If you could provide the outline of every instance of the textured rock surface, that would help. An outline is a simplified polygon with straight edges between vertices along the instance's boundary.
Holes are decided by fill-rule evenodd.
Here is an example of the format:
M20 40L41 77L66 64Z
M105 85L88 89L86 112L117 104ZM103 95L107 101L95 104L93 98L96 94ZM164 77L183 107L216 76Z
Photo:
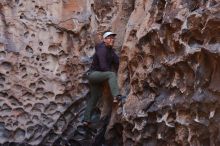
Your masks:
M89 58L93 54L95 44L100 41L100 33L107 30L112 30L118 33L115 46L120 55L119 83L123 94L128 96L123 108L116 106L113 110L113 116L107 129L106 136L109 141L114 140L115 144L126 145L124 146L155 145L199 145L220 145L220 114L219 103L220 83L219 79L220 69L218 63L220 59L219 55L220 39L220 0L174 0L135 0L28 0L0 0L0 114L0 143L5 144L10 142L34 145L50 145L54 144L65 145L65 141L77 146L77 141L82 135L79 124L85 107L85 100L89 94L87 81L83 74L89 67Z
M59 0L37 1L33 0L29 1L23 0L7 1L2 0L0 4L0 17L1 21L0 50L1 58L0 77L1 119L1 134L0 143L4 143L10 141L20 143L24 142L33 145L42 143L46 143L48 137L55 140L67 127L68 123L78 115L83 108L85 95L88 91L86 81L82 76L85 69L84 56L87 56L91 49L91 41L87 40L90 27L90 17L91 13L87 6L88 1L63 1ZM66 112L71 106L75 106L73 110L68 111L66 116ZM52 130L54 135L49 135Z
M129 96L125 105L124 119L124 145L220 145L219 124L219 83L218 79L219 69L219 55L220 9L220 5L219 1L189 1L185 0L167 1L163 0L141 1L135 2L135 9L130 16L126 30L125 40L123 45L120 70L120 80L121 86Z

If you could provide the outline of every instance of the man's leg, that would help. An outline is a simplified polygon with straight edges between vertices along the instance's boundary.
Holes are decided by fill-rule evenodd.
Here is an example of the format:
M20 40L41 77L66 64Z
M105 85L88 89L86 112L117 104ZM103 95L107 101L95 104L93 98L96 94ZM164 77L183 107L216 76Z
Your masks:
M113 102L111 93L107 80L102 84L103 86L103 90L102 95L103 95L102 97L103 105L101 109L101 114L100 119L104 119L110 116L112 108L112 100Z
M85 110L84 119L84 121L86 121L90 122L91 120L91 115L92 111L96 105L99 98L100 97L102 96L102 89L100 85L101 84L90 83L90 93L91 97L89 98L87 102L87 106Z
M117 77L115 73L113 72L108 71L106 72L95 71L93 72L89 75L89 81L92 82L97 83L101 83L106 80L107 80L111 91L112 96L115 97L118 95L119 95L119 89L117 81Z

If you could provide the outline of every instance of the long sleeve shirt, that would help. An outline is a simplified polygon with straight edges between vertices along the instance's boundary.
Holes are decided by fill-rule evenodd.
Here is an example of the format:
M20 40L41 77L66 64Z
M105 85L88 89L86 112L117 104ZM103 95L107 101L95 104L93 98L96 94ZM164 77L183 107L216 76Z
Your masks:
M107 48L104 43L105 42L103 42L96 46L96 48L95 53L93 57L93 61L92 63L91 70L96 71L112 71L112 67L114 66L117 72L119 65L119 58L113 49L114 48Z

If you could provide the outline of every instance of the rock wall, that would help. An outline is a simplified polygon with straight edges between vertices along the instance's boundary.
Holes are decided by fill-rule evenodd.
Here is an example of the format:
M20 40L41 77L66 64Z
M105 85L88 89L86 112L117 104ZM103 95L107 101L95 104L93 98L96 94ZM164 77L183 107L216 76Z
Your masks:
M119 75L120 83L128 97L127 101L124 106L123 120L124 130L123 135L124 141L124 145L182 145L187 146L216 145L220 145L219 124L219 83L218 79L219 71L219 51L220 41L219 37L220 27L220 5L219 1L213 1L209 0L203 1L177 0L173 1L157 0L140 0L135 2L135 8L130 17L128 23L122 51Z
M60 136L70 120L76 117L79 111L83 109L84 102L84 98L88 91L86 81L82 76L86 66L84 56L88 56L92 49L92 42L86 38L91 38L91 33L89 33L93 26L90 24L91 10L86 6L91 2L71 0L73 1L49 0L44 1L32 0L28 1L24 0L4 0L0 2L0 48L0 88L0 110L1 114L0 127L0 143L12 142L36 145L41 144L47 136L52 131ZM75 111L69 112L69 116L64 118L64 114L71 105L74 105L81 100L79 107L75 106Z
M120 116L121 120L111 120L112 127L120 125L119 140L115 140L113 135L110 139L126 146L153 145L199 145L220 145L220 131L219 86L220 82L218 78L220 70L218 63L220 59L219 55L220 39L220 2L216 0L193 1L189 0L90 0L0 0L0 112L0 143L22 143L26 145L52 145L60 138L74 141L75 132L82 118L86 100L89 96L89 91L87 81L83 74L88 69L95 44L100 42L101 33L107 30L111 30L117 33L115 47L120 56L119 83L121 90L127 97Z

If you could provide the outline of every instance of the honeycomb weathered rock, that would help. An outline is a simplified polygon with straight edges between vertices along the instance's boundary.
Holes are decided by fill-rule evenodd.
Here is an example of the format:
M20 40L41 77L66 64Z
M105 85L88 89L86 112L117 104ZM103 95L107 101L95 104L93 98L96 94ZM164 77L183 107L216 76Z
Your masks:
M83 100L88 91L86 80L82 77L87 65L81 61L83 57L91 54L93 46L91 41L86 39L92 34L89 33L91 12L86 5L91 2L83 1L65 1L57 0L37 1L15 0L7 1L4 0L0 2L0 75L1 126L1 130L0 143L12 142L29 144L33 145L44 144L44 140L51 131L58 135L62 134L63 131L72 118L77 115L77 111L83 108L84 102L79 102L78 108L74 106L76 111L70 116L64 119L65 112L70 106L79 101Z
M220 8L219 1L189 1L181 0L171 1L159 0L146 1L138 0L135 5L135 10L133 11L129 20L123 45L120 70L119 75L120 83L123 88L125 93L129 95L124 108L124 123L128 123L132 125L131 129L125 128L124 145L219 145L220 141L219 136L219 125L218 108L219 104L218 87L220 83L218 80L219 68L218 64L219 58L219 34L220 30L219 25L220 23L219 18Z

